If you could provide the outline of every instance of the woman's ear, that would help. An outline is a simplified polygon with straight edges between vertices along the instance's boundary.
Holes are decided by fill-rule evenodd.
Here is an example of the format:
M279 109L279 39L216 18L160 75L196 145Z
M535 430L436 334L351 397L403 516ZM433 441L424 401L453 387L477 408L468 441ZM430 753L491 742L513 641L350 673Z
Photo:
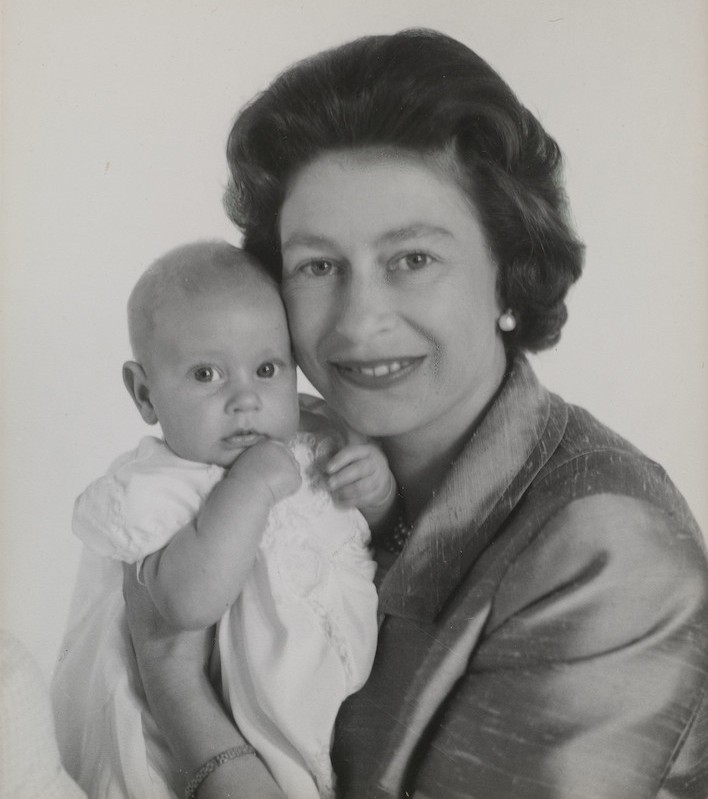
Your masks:
M143 367L138 363L134 361L126 361L123 366L123 381L129 393L140 413L144 421L148 424L152 425L158 422L157 414L150 398L150 392L148 380Z

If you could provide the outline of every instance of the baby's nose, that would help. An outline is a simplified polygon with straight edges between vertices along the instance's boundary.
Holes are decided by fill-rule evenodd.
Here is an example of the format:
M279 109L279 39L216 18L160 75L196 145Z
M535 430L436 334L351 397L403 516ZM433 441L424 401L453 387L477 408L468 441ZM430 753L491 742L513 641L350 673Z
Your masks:
M257 392L251 388L240 388L232 393L227 403L227 412L231 413L260 410L261 406L261 401Z

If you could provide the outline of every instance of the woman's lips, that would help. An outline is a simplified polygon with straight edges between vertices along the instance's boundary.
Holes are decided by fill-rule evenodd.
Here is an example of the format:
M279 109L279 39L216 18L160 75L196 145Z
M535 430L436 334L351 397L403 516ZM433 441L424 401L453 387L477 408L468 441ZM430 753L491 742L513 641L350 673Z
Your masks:
M337 372L344 380L368 387L382 387L406 378L413 371L417 368L424 359L424 356L361 361L331 361Z

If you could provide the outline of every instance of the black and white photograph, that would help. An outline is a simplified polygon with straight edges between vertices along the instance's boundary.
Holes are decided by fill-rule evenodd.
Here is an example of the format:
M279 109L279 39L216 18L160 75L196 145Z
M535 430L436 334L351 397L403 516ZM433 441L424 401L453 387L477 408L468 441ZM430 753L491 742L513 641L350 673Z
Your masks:
M708 4L703 0L300 0L104 0L1 0L0 339L3 359L0 557L0 799L708 799Z

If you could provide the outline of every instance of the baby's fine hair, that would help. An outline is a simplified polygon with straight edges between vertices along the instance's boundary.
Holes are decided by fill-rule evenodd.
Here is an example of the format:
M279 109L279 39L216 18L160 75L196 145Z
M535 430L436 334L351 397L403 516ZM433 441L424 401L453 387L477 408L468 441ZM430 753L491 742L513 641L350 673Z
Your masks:
M146 348L154 330L156 310L176 294L186 295L217 292L233 286L235 281L251 280L255 277L261 281L276 286L274 279L269 275L256 258L241 249L221 240L208 240L185 244L172 249L152 263L143 273L135 285L129 297L127 308L130 343L134 358L140 362L144 360Z

